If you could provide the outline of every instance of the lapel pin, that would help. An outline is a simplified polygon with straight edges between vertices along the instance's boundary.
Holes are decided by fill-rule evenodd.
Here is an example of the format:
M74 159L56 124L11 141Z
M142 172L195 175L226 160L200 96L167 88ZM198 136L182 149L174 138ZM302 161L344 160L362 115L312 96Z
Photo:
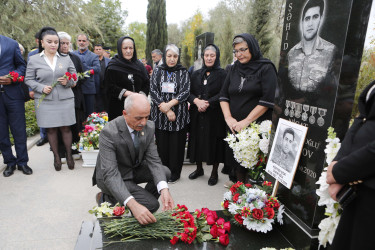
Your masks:
M142 137L144 134L143 130L141 133Z

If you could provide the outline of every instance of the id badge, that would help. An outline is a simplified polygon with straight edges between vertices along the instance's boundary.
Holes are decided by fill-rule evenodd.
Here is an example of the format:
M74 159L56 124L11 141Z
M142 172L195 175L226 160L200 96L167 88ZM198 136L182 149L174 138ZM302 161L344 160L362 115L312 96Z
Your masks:
M175 93L175 90L174 83L168 82L164 82L162 85L162 92L165 93Z

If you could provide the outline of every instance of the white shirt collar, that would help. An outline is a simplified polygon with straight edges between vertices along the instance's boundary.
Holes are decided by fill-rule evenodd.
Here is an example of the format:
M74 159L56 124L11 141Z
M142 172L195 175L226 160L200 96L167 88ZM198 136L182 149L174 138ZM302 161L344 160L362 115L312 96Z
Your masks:
M52 70L53 71L55 71L57 61L57 57L60 57L59 53L55 53L55 56L54 54L52 65L51 63L45 55L45 51L43 50L40 54L41 57L45 57L44 58L47 64Z

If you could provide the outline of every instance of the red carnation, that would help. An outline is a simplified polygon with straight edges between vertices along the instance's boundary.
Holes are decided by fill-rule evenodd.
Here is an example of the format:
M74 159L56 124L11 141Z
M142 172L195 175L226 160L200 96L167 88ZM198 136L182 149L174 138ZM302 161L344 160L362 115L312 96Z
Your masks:
M231 227L229 220L228 222L225 222L223 228L229 233L230 233Z
M76 73L72 74L72 77L74 81L78 81L76 80L78 79Z
M94 75L94 70L93 69L89 69L91 70L89 71L91 75Z
M116 216L120 216L124 214L125 210L124 206L120 207L115 207L113 210L113 214Z
M219 224L219 226L224 224L225 220L222 218L219 218L216 222L218 226Z
M264 208L266 213L267 213L267 217L268 219L272 219L273 218L275 214L274 209L269 207L266 207Z
M235 194L233 197L233 201L236 202L238 201L239 193Z
M260 209L255 209L257 208L253 209L252 214L253 218L256 219L260 220L261 219L264 217L263 211Z
M20 82L23 82L24 80L24 76L22 76L18 78L19 83Z
M224 208L227 209L228 209L229 205L229 201L227 200L225 200L223 204Z
M243 220L242 215L238 214L235 215L235 220L240 224L242 225L243 224Z
M222 245L227 246L229 243L229 238L228 234L225 234L219 237L219 241Z
M217 230L218 234L218 236L221 236L225 234L226 232L226 230L222 228L218 228Z
M69 72L66 72L65 75L68 80L71 80L72 76Z
M212 225L215 224L216 220L215 220L213 215L211 214L212 215L208 215L207 218L207 223L208 225Z
M250 184L246 184L244 185L248 188L252 188L252 185Z
M178 242L179 238L176 236L174 236L170 241L172 245L174 245Z
M216 224L212 226L210 230L210 233L214 239L218 237L218 232L217 231L218 229Z

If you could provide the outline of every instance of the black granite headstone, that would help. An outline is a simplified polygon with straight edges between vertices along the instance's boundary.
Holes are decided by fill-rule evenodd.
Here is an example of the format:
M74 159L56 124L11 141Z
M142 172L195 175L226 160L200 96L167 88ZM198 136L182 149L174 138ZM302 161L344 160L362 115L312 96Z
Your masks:
M366 32L372 1L368 0L328 0L315 1L287 0L286 4L279 70L279 83L276 93L276 99L273 117L273 134L280 117L308 127L308 132L291 190L280 185L278 196L280 200L287 207L286 224L280 228L284 234L296 248L304 247L317 248L318 225L323 217L324 209L317 206L318 198L315 192L317 187L315 183L319 178L323 168L325 160L324 150L328 127L333 126L341 139L345 135L349 122ZM324 6L318 5L320 1Z
M203 49L209 44L214 43L214 33L208 32L206 32L196 37L195 45L194 64L194 71L200 69L203 65L203 55L202 57Z

